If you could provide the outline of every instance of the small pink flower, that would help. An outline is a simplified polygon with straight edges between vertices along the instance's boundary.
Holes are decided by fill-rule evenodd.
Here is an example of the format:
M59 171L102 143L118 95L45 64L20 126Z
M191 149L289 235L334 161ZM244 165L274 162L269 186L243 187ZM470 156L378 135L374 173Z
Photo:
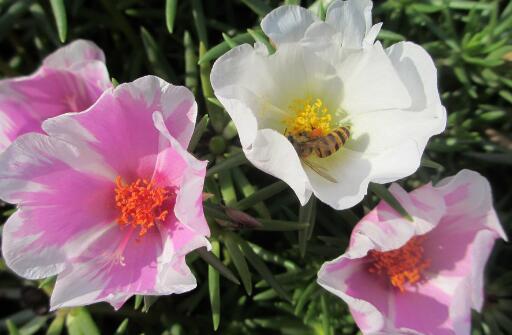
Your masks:
M0 199L17 204L19 209L8 220L4 227L2 237L2 252L7 265L16 273L26 278L35 279L58 275L51 301L51 309L107 301L117 309L134 294L159 295L186 292L196 287L196 280L185 262L186 254L199 247L208 246L209 229L204 217L202 205L202 191L207 162L197 160L185 150L191 138L197 113L197 106L191 92L185 87L171 85L155 76L147 76L106 91L95 104L83 112L65 114L43 121L42 128L47 134L33 133L22 135L0 155Z
M408 194L397 184L391 185L390 190L414 219L413 223L405 220L383 201L354 227L348 250L340 257L323 265L318 274L318 283L326 289L341 298L347 303L356 322L364 334L410 334L455 335L470 334L471 309L480 310L483 303L483 274L485 265L496 239L506 238L493 208L489 182L475 171L463 170L456 175L445 179L434 187L430 184L421 187Z
M104 90L112 86L105 64L105 58L103 52L94 43L83 40L79 40L59 49L45 58L41 67L33 74L29 76L0 80L0 152L19 136L29 132L41 132L41 124L45 119L69 112L78 112L86 109L94 103Z

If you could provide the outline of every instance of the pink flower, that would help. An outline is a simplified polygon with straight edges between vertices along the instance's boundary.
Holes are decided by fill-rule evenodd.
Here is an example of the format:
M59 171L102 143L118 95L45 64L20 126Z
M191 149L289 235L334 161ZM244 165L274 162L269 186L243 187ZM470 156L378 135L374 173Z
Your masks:
M506 238L493 208L490 186L486 179L477 173L469 170L463 170L456 175L445 179L434 187L430 184L421 187L408 194L400 186L393 184L389 189L413 217L415 222L406 221L386 204L382 202L362 219L354 228L348 250L340 257L323 265L318 274L318 283L326 289L341 298L347 303L356 322L364 334L409 334L458 335L470 333L471 309L480 310L483 303L483 273L486 262L497 238Z
M19 136L29 132L41 132L41 124L45 119L69 112L78 112L86 109L94 103L104 90L112 86L109 77L105 64L105 58L103 52L93 42L79 40L59 49L45 58L41 67L33 74L29 76L0 80L0 152Z
M191 138L197 113L197 106L191 92L185 87L171 85L155 76L148 76L107 91L85 112L64 114L44 121L41 128L49 135L34 133L22 135L0 155L0 199L17 204L19 209L8 220L3 229L2 250L6 263L14 272L26 278L35 279L58 275L51 301L51 309L107 301L117 309L134 294L159 295L186 292L196 287L196 280L185 262L186 254L199 247L208 246L209 229L202 210L202 192L206 163L196 159L185 150Z

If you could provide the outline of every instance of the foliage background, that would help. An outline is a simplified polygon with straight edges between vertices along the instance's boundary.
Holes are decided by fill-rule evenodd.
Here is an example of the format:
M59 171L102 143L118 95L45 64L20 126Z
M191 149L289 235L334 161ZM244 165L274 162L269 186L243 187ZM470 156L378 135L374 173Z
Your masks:
M300 210L296 198L284 184L250 166L241 154L236 131L214 99L208 79L211 62L234 45L262 38L258 22L263 15L283 1L245 0L169 0L165 1L109 0L90 1L80 0L0 0L0 78L29 74L37 68L43 57L65 43L78 38L91 39L105 51L108 67L114 82L126 82L147 74L155 74L176 84L185 84L196 93L202 119L196 132L194 154L211 162L206 189L215 196L209 200L206 209L213 234L213 255L202 251L191 254L188 260L198 279L198 289L186 294L155 299L132 298L118 313L105 304L48 313L48 295L51 291L52 280L33 282L22 280L10 272L0 258L0 333L19 334L211 334L216 328L219 334L357 334L357 328L342 302L319 288L315 282L318 266L344 252L352 226L385 194L375 185L362 202L351 210L335 211L319 203L311 202ZM374 22L385 22L379 38L386 46L405 39L419 43L428 50L437 65L442 98L449 114L447 131L429 142L422 166L414 175L399 182L407 189L454 174L464 167L476 170L490 179L499 216L510 237L512 224L512 131L512 2L496 0L465 1L431 0L376 0L373 12ZM473 316L473 334L512 334L512 245L499 241L487 266L486 281L487 298L482 315ZM242 210L263 220L256 226L239 212L228 210L220 205ZM302 1L302 6L311 6L322 15L326 3L321 1ZM12 206L1 204L2 222L13 212Z

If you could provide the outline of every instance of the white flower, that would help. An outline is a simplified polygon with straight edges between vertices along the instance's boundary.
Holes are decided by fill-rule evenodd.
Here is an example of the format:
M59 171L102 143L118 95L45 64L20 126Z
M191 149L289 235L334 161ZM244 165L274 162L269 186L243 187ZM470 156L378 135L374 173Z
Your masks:
M430 137L445 129L446 113L438 95L436 70L431 58L420 46L407 42L399 43L385 49L371 38L379 28L371 28L370 16L371 2L362 1L336 2L328 9L328 23L320 22L306 10L291 6L281 7L270 13L261 25L277 46L276 52L269 56L260 45L251 46L246 44L236 47L217 60L212 70L211 80L216 96L226 109L237 127L243 149L247 157L256 167L288 183L298 196L301 204L305 204L313 193L322 201L337 209L345 209L357 204L366 194L369 182L387 183L414 173L419 166L422 153ZM299 146L291 144L325 136L341 127L351 133L346 143L337 151L332 144L327 151L335 153L321 159L316 152L299 157ZM336 27L335 34L309 34L310 29Z

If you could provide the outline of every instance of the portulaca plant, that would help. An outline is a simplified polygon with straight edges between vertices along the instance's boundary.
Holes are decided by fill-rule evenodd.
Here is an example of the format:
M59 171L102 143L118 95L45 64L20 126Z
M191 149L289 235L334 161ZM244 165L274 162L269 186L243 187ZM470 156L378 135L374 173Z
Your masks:
M512 146L507 112L512 98L509 69L512 59L512 4L497 1L382 1L375 12L387 23L373 23L371 0L276 0L165 1L165 11L156 9L157 1L48 1L0 1L0 217L0 279L0 334L158 334L407 335L497 335L510 333L512 297L510 261L511 178L507 167ZM442 70L443 100L451 114L448 119L440 99L436 66L427 49ZM421 160L430 138L444 130L448 121L448 130L427 148L428 159ZM405 41L386 47L402 34L426 47ZM413 175L387 188L379 185ZM140 28L140 38L133 33L133 24Z

